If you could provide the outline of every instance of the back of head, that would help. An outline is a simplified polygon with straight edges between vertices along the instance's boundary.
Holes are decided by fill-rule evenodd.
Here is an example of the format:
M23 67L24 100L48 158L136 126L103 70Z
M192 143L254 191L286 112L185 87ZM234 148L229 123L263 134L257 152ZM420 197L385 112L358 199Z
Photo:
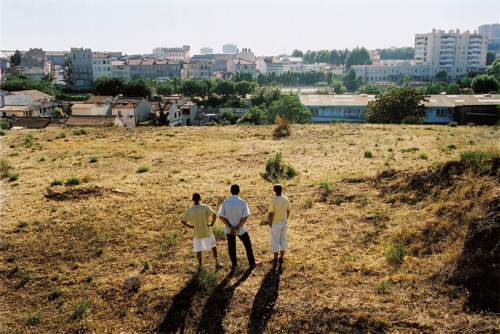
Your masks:
M276 184L273 189L277 196L281 196L282 192L282 186L278 184Z
M231 187L231 191L230 189L232 195L238 195L240 191L239 185L235 184L234 183Z
M192 196L192 200L198 202L201 200L201 197L199 193L194 193Z

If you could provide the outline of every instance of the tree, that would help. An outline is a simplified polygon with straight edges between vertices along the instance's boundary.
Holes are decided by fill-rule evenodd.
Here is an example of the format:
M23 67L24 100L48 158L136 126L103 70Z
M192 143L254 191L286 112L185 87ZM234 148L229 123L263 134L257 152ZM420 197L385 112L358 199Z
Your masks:
M500 80L500 58L498 59L496 59L492 64L490 68L488 68L487 73L488 75L492 75L498 79L496 80Z
M449 94L460 94L462 92L460 86L456 83L450 83L446 88L446 93Z
M207 95L208 91L207 86L204 80L196 79L187 79L182 82L181 89L181 94L191 97L189 98L200 97L204 98Z
M358 87L358 83L356 80L356 70L355 72L354 68L350 68L350 70L346 73L342 79L343 83L348 90L351 91L355 91Z
M488 51L487 53L486 62L486 66L488 66L492 64L495 60L496 55L495 51Z
M163 84L159 84L156 90L156 93L160 95L167 96L171 96L174 92L174 87L172 84L168 83L161 83Z
M291 122L296 123L305 124L310 122L312 117L310 112L307 107L300 103L299 99L297 95L285 95L278 100L271 103L269 107L265 112L267 124L273 124L275 119L277 115Z
M103 96L116 96L124 92L125 80L122 78L117 77L111 78L105 75L104 75L92 80L92 86L95 94Z
M350 69L352 65L371 65L372 63L369 51L365 48L359 48L357 47L351 51L348 55L346 59L346 69Z
M365 84L359 87L358 92L361 94L380 94L381 92L379 88L376 84L370 83L366 84Z
M58 107L55 107L54 110L54 115L57 117L67 117L67 115L63 112L62 108Z
M221 124L223 125L236 124L239 118L238 115L234 114L232 110L233 109L227 109L223 111L222 111L219 119Z
M10 57L10 60L11 66L17 66L21 64L22 57L20 51L18 50L16 50L14 54Z
M479 75L475 77L472 81L471 87L474 91L476 93L488 93L494 91L498 91L499 89L499 83L495 77L496 76L484 74L483 75Z
M404 78L403 83L403 87L410 87L411 81L411 79L409 75L405 75Z
M428 82L424 85L423 90L426 94L439 94L445 91L445 87L436 82Z
M241 81L236 83L235 88L238 95L243 99L245 98L247 94L252 94L255 88L255 83L247 81Z
M263 123L264 122L264 118L265 116L263 111L260 107L256 106L252 106L242 117L238 119L237 124L242 124L247 123L255 125L259 125Z
M237 82L244 81L252 82L256 81L256 78L253 76L251 72L247 71L238 71L231 76L231 80L237 83Z
M301 51L297 49L295 49L292 54L291 56L294 57L303 57L304 55L305 54Z
M152 99L153 89L150 82L145 78L141 76L136 76L134 79L126 83L124 89L124 95L131 97L142 97Z
M435 76L435 78L436 80L446 82L448 79L448 73L444 70L440 70L442 71L437 72Z
M364 113L367 117L365 122L374 123L387 123L398 124L402 122L405 118L410 116L422 118L427 116L425 105L423 103L426 99L426 95L419 89L408 87L398 87L393 89L389 92L378 96L376 100L369 101Z
M346 85L345 87L341 80L333 80L331 84L331 86L334 90L334 93L337 94L344 94L347 90Z

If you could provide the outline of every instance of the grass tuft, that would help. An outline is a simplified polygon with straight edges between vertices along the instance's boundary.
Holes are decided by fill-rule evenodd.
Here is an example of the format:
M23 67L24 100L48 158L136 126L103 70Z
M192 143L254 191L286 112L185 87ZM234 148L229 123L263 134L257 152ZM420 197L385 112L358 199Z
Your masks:
M147 166L139 166L136 171L138 173L143 173L149 171L149 167Z

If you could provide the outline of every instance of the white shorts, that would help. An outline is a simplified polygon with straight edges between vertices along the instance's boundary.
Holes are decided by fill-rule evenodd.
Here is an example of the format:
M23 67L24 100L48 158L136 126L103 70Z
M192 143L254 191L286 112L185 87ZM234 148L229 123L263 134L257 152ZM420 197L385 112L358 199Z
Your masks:
M200 239L196 238L193 238L193 252L198 252L210 249L216 247L216 242L213 234L212 234L208 237Z
M271 252L275 253L279 251L284 251L289 248L287 240L287 221L282 221L284 222L274 223L270 229L270 244Z

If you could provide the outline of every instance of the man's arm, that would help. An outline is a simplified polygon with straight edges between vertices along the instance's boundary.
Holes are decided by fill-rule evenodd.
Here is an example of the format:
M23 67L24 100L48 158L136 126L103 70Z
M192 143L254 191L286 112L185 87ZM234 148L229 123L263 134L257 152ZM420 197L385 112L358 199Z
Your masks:
M290 209L287 209L287 220L289 218L290 214Z
M220 219L224 224L225 225L229 228L232 228L233 227L225 217L219 216Z
M194 224L193 226L188 224L188 223L181 219L181 223L187 227L192 228L194 228Z
M239 224L235 227L236 231L237 231L244 225L247 220L248 217L244 217L240 220Z
M274 212L269 212L268 217L269 228L270 227L272 227L273 218L274 216Z
M209 223L208 226L213 226L215 223L217 215L214 213L212 217L212 221L210 225Z

